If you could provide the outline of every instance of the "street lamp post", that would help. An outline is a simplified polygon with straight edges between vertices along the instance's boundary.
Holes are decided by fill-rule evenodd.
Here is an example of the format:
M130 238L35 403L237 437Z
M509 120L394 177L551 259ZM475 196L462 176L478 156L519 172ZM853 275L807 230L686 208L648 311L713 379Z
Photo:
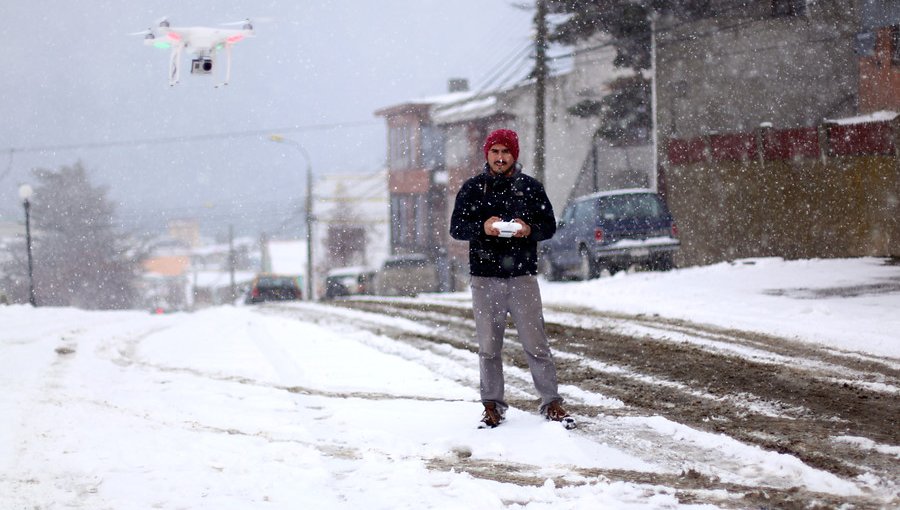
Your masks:
M30 198L33 193L32 186L25 184L19 188L19 195L23 202L25 214L26 238L27 255L29 286L29 303L35 307L37 306L34 287L33 272L32 244L30 224Z
M307 151L301 144L295 141L273 133L269 138L272 141L279 143L286 143L292 145L299 151L306 161L306 186L305 209L307 261L306 268L306 292L308 300L314 300L313 287L313 244L312 229L313 225L312 208L312 185L313 187L311 160Z

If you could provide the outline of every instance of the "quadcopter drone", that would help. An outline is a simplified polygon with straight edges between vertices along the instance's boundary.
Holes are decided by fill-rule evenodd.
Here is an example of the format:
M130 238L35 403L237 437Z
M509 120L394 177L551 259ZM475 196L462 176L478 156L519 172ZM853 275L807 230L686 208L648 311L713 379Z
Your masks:
M172 27L166 18L158 21L158 26L155 30L151 28L131 35L144 35L144 44L162 49L171 49L169 72L169 85L174 86L180 79L180 63L182 51L192 52L191 73L201 75L212 75L215 68L218 51L224 49L227 57L225 76L224 81L215 87L227 85L230 79L232 46L243 39L255 35L250 19L222 25L241 25L241 29L232 29L205 27Z

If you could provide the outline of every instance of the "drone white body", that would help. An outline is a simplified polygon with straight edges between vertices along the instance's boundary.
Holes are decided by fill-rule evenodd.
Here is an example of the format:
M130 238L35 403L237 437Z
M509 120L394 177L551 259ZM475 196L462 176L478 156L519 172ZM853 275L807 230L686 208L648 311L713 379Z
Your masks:
M237 23L243 26L239 29L233 29L206 27L171 27L167 19L162 19L157 28L139 32L132 35L145 35L144 44L163 49L171 49L169 71L169 85L174 86L180 80L180 64L182 52L189 51L192 55L191 74L211 75L215 69L218 51L224 49L227 57L225 76L224 81L216 86L227 85L230 79L232 46L243 39L254 35L253 27L249 19Z

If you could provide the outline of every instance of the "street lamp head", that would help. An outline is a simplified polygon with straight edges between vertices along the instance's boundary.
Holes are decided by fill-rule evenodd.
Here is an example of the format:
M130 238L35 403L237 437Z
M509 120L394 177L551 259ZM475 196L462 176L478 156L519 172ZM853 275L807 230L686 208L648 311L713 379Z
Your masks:
M19 187L18 193L21 199L24 201L28 201L33 194L33 189L29 184L24 184Z

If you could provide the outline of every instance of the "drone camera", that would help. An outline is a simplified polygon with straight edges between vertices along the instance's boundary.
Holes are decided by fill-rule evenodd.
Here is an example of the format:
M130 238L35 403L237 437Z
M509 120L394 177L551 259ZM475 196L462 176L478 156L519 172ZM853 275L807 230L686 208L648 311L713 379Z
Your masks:
M191 72L195 74L211 74L213 69L213 62L212 58L208 57L200 57L192 59L192 65Z

